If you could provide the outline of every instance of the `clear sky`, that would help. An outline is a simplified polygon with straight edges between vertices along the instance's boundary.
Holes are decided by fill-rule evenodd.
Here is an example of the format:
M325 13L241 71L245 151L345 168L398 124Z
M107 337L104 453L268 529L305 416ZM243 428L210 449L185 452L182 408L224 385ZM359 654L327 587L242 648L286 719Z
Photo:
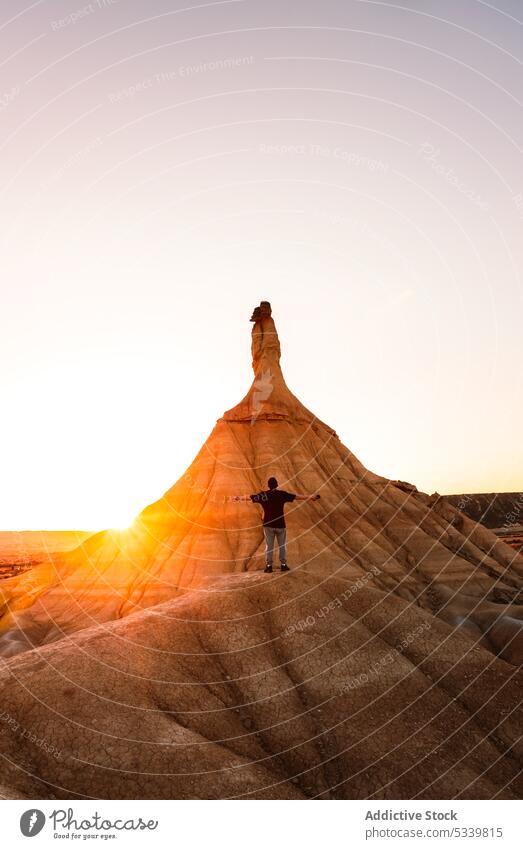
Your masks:
M223 411L239 401L250 384L250 312L259 299L271 300L282 344L282 365L289 386L374 472L412 482L428 492L523 490L522 395L523 127L522 115L523 7L517 0L404 0L400 3L351 0L233 0L226 2L99 0L12 0L1 7L0 155L2 299L0 322L0 529L125 526L143 506L160 496L183 472Z

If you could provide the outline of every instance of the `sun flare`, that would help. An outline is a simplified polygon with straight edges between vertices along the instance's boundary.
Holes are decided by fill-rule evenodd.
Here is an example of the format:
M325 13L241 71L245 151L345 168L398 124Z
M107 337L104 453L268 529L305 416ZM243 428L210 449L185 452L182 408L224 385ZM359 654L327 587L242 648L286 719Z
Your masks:
M133 528L135 521L137 517L135 512L132 516L126 515L124 511L122 511L121 516L117 516L108 529L109 530L116 533L124 533L129 531Z

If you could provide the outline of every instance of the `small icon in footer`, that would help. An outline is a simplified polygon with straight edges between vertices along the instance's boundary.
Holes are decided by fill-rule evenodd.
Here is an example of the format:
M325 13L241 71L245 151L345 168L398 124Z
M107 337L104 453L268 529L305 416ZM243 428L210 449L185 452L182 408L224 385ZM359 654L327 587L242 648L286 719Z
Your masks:
M30 809L23 813L20 819L20 829L23 835L27 837L31 837L37 835L42 829L45 823L45 815L41 810L35 809Z

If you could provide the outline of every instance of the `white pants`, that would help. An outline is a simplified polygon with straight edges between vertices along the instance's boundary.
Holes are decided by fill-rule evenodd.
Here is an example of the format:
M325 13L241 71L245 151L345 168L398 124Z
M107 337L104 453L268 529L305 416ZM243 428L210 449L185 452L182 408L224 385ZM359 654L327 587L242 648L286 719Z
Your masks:
M263 528L265 538L266 554L266 563L271 566L273 565L273 555L275 538L276 536L279 548L280 565L286 563L286 528L277 528L265 526Z

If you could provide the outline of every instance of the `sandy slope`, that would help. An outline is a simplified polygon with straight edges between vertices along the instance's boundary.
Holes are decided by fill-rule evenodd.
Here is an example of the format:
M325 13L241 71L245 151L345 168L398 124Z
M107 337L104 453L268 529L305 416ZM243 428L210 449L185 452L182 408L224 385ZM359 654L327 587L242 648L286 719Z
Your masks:
M440 497L419 493L414 486L388 480L366 470L329 427L315 418L287 388L280 367L280 347L272 317L263 316L253 323L253 384L244 400L221 418L185 475L156 503L145 509L129 533L97 533L72 553L4 583L0 650L6 660L3 687L8 718L0 726L1 741L8 758L0 783L24 795L153 796L323 795L400 797L509 796L517 791L516 712L523 690L515 668L521 659L523 557ZM321 502L291 505L288 514L290 575L264 576L259 509L256 505L223 503L225 494L260 490L269 474L276 474L285 489L322 492ZM35 741L23 743L12 722L48 740L62 753L56 758Z
M523 680L515 668L477 646L468 635L395 595L366 585L357 588L343 577L321 578L313 566L289 575L241 575L212 580L203 590L103 626L94 627L55 644L14 657L3 672L4 709L20 723L17 732L2 721L4 762L1 781L17 794L32 797L69 796L179 798L263 797L380 798L512 798L520 794L517 741L522 718L515 699ZM55 752L22 735L26 727Z

